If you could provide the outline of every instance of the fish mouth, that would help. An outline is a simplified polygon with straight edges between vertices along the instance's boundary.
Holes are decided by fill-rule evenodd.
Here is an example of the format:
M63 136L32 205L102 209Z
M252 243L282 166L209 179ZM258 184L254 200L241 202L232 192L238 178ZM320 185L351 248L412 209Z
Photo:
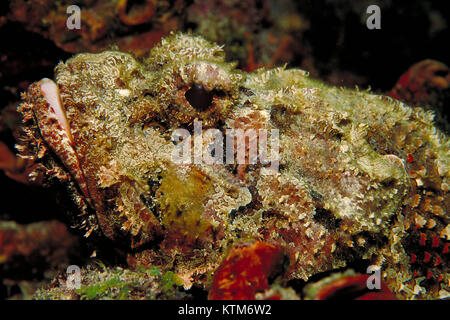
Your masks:
M33 105L33 110L36 116L41 135L44 140L62 162L71 175L76 181L84 196L87 202L92 206L91 197L83 170L78 157L66 112L60 94L58 86L52 79L44 78L37 83L40 93L43 98L43 102L38 102Z

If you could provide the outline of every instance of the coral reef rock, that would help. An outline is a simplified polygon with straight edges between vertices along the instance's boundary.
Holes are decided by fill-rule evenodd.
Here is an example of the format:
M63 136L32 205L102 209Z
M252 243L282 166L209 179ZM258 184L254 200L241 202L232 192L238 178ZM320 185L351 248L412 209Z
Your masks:
M78 208L72 219L89 236L108 238L120 248L127 248L129 265L159 265L169 269L183 279L186 288L193 284L206 285L207 275L216 269L232 243L238 239L253 239L283 247L290 262L284 274L285 279L306 279L318 273L361 263L381 266L383 281L399 298L439 298L449 292L448 251L450 237L449 216L449 139L433 125L433 114L372 92L332 87L310 78L304 70L280 68L245 73L226 60L222 47L190 35L172 34L154 47L147 58L140 62L127 53L112 51L79 54L55 67L55 80L44 79L30 85L19 108L24 120L23 133L17 146L20 156L38 163L29 179L45 176L47 183L61 182ZM251 147L262 141L266 133L270 149L259 143L258 153ZM175 156L181 149L190 151L181 163Z

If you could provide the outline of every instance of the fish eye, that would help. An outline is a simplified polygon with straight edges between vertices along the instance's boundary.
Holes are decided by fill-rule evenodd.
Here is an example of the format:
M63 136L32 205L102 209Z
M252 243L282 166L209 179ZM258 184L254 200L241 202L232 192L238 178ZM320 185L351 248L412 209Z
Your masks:
M206 89L200 84L193 84L191 88L185 92L185 97L192 107L198 111L204 111L209 107L211 106L213 98L213 92Z
M448 70L440 69L442 70L438 70L434 72L434 75L437 76L441 77L445 77L449 74L449 70L447 69Z

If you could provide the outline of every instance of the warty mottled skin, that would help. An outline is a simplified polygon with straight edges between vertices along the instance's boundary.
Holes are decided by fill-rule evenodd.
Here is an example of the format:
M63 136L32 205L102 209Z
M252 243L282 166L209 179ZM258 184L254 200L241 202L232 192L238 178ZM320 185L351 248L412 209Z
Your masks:
M23 137L18 147L20 154L42 164L33 175L44 174L48 179L59 178L79 208L79 224L87 233L105 237L129 249L129 264L159 264L171 269L183 278L187 288L193 283L203 284L207 273L215 269L229 246L237 239L257 239L282 245L289 260L285 278L308 279L311 275L357 263L380 265L383 271L383 279L399 297L437 298L448 291L449 198L448 193L449 140L432 123L433 115L381 95L329 86L310 78L304 70L280 68L244 73L225 60L223 49L198 37L179 34L163 39L141 63L125 52L110 51L96 54L80 54L55 67L55 80L73 141L66 139L67 131L54 115L39 82L31 85L20 108L25 120ZM267 175L268 164L176 164L171 156L176 147L172 135L175 129L184 128L193 134L195 120L202 121L203 129L216 128L225 133L227 129L279 129L279 171ZM413 253L417 260L424 259L425 251L432 255L428 263L410 264ZM205 149L212 142L204 138ZM195 95L203 102L195 102Z

